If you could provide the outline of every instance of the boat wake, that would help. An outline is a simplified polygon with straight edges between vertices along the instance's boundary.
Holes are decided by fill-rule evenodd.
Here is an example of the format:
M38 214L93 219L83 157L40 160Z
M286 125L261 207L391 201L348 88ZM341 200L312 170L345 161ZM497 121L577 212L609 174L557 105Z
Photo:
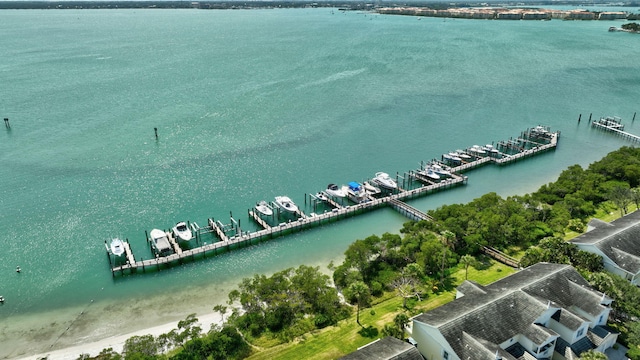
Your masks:
M356 76L366 71L366 68L360 68L362 69L344 71L339 73L333 74L323 79L312 82L298 86L297 89L301 89L307 87L320 85Z

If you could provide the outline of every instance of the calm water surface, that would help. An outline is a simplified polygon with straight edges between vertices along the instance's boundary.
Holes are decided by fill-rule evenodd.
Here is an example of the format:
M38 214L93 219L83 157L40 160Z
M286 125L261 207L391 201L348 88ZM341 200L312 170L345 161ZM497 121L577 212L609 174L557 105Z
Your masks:
M506 139L540 123L563 133L557 150L505 168L487 167L471 172L468 185L411 202L424 211L446 203L467 202L491 190L505 196L533 191L573 163L585 166L626 143L621 139L588 128L587 117L622 115L629 132L640 133L631 119L640 99L640 48L637 36L606 31L618 22L500 22L388 16L324 9L226 11L154 10L2 11L0 25L0 117L9 117L12 129L0 128L0 294L8 300L0 308L0 358L13 358L101 338L211 310L241 278L305 264L322 266L341 257L349 243L374 233L397 232L406 218L386 208L355 218L161 272L112 279L103 242L117 236L129 239L137 257L148 255L144 231L188 220L204 225L210 216L228 223L230 210L248 231L256 228L243 214L257 201L285 194L302 205L305 194L321 190L328 184L367 179L377 172L402 173L449 150Z

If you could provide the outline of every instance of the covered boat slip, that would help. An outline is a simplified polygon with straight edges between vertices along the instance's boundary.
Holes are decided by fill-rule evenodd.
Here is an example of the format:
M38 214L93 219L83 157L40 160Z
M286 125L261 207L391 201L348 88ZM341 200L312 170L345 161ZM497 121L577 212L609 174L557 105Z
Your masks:
M311 206L311 211L307 214L297 206L297 212L281 211L272 203L274 210L272 216L267 216L253 208L248 210L248 217L260 227L258 231L247 231L242 229L240 220L235 219L231 214L229 225L209 217L207 227L200 227L194 223L190 224L195 237L195 246L187 249L182 249L170 232L155 229L147 240L155 258L136 261L127 242L127 259L125 264L117 265L110 263L113 277L117 273L125 274L135 272L141 268L144 272L199 258L205 258L211 253L215 254L236 248L250 245L256 241L267 240L353 216L385 206L390 206L413 220L431 220L427 214L403 202L418 197L467 183L468 177L460 173L488 163L503 165L556 148L560 132L548 132L539 142L535 141L535 145L517 153L500 157L487 156L478 158L455 167L450 167L445 164L439 164L451 174L438 180L420 176L423 168L410 171L401 176L397 175L398 188L393 191L380 193L375 196L367 193L361 183L354 181L348 183L348 190L362 195L348 200L347 198L333 199L325 193L310 194L305 196L305 206ZM528 129L527 135L536 135ZM319 214L318 207L323 211Z

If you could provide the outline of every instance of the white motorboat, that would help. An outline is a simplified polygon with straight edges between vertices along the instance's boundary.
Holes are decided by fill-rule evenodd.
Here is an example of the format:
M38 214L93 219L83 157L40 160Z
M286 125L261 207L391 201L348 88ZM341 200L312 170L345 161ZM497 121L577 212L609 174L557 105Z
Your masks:
M469 151L474 153L480 156L486 155L486 151L484 151L481 147L477 145L473 145L469 150Z
M153 247L157 253L162 254L170 253L172 250L171 245L168 238L166 233L162 230L158 229L154 229L150 231L151 242Z
M275 196L275 201L278 206L284 210L291 213L295 213L299 211L297 206L289 197L285 196L277 196L276 198Z
M439 175L435 172L429 167L428 167L424 170L417 173L428 178L431 180L438 181L441 179L440 175Z
M343 190L351 200L357 203L363 202L367 200L367 194L365 189L360 183L352 181L348 183L348 186L343 186Z
M256 211L257 211L263 215L267 216L271 216L273 213L272 209L271 208L266 201L262 200L263 201L258 202L255 207Z
M124 254L125 253L124 244L122 240L118 238L113 238L115 239L112 239L107 249L110 253L116 256L120 256Z
M499 152L492 144L488 144L482 149L485 150L487 152L494 154L500 153Z
M318 192L315 196L316 198L322 201L327 201L328 199L327 195L323 192Z
M432 163L430 166L431 170L440 176L449 177L453 176L452 175L451 172L445 169L440 165L436 163Z
M466 160L470 160L471 158L471 156L466 153L462 150L456 150L456 155L461 159Z
M455 152L451 152L447 154L450 158L452 162L456 163L460 163L462 160L460 156L456 153Z
M391 178L387 173L383 172L377 172L372 180L375 184L379 186L388 190L392 190L397 189L397 185L396 181Z
M371 195L376 195L381 193L381 189L373 185L368 182L364 182L363 185L364 188L367 193Z
M187 241L191 240L193 236L191 231L186 223L187 222L178 222L172 229L173 234L176 239L179 240L183 241Z
M540 125L539 125L530 130L533 133L539 135L547 135L549 132L546 128Z
M450 165L459 165L461 162L461 160L458 156L457 158L457 154L451 153L446 153L442 155L443 162L444 162Z
M328 195L337 198L342 198L346 197L346 193L335 184L329 184L324 192Z

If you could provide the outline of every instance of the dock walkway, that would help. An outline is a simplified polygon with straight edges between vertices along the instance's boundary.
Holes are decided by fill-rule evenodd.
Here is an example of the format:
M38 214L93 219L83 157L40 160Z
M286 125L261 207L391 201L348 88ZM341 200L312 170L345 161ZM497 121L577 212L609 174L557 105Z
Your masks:
M483 246L481 250L486 254L498 261L502 263L515 268L519 268L520 264L518 260L505 254L505 253L493 248L494 247Z
M609 126L597 121L593 121L592 124L593 127L598 128L602 130L613 132L621 136L626 139L636 142L640 141L640 136L635 135L622 130L617 128L614 126Z
M549 143L542 145L538 145L513 155L506 155L500 159L488 156L451 168L452 177L435 182L430 180L421 182L420 186L413 188L400 189L396 192L377 198L370 197L363 202L347 206L340 205L333 200L329 201L325 200L333 209L320 214L311 213L310 216L299 210L297 219L275 225L271 225L252 210L248 212L249 216L263 228L253 232L242 232L238 222L233 236L226 235L232 228L212 219L208 219L208 227L204 228L197 227L197 233L212 233L218 241L186 250L182 250L171 234L167 233L174 250L173 254L166 256L157 256L152 259L136 261L129 245L125 241L126 264L115 266L111 268L113 276L118 272L124 274L126 270L131 272L141 268L145 271L149 267L155 267L159 270L163 264L181 263L188 258L194 259L196 255L206 257L208 253L216 253L237 247L250 245L255 241L260 241L282 236L326 223L353 216L385 206L390 206L412 219L423 220L432 220L430 216L404 202L413 198L424 196L430 193L465 184L468 179L462 172L491 162L502 165L545 151L556 148L560 133L550 133L548 137ZM499 258L517 267L517 261L502 254L492 252L490 248L482 250ZM408 176L419 180L414 173L410 172Z
M413 220L417 221L422 220L426 220L430 221L434 219L427 214L399 200L395 199L390 199L389 203L393 208L397 210L402 214L408 217Z

